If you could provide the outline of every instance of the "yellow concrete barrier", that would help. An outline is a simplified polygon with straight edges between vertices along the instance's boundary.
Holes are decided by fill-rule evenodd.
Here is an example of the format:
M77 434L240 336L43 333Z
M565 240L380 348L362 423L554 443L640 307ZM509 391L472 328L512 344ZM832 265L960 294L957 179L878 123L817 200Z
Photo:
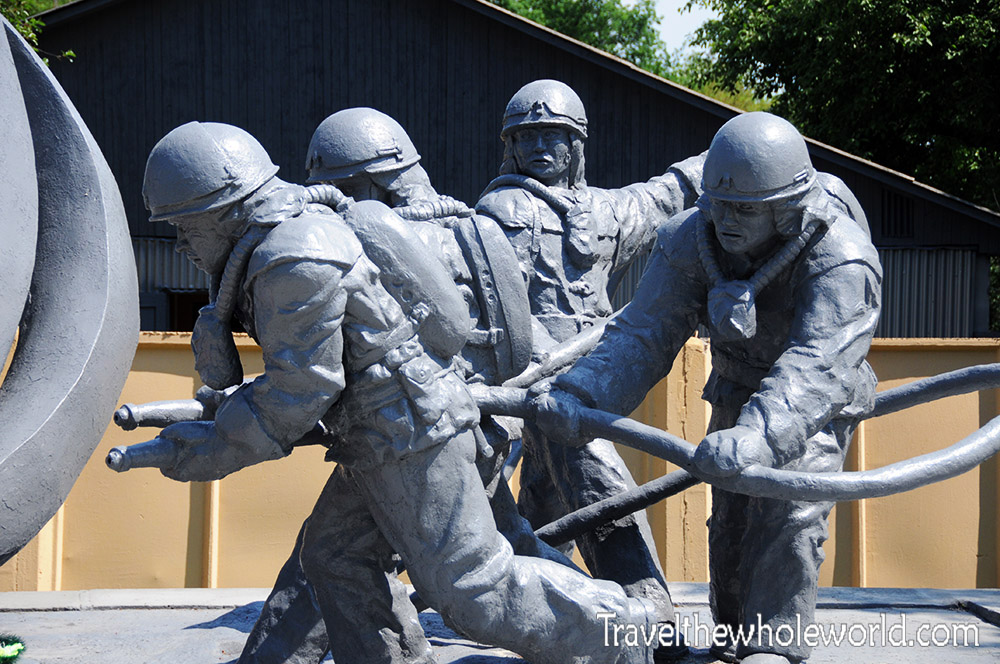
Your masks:
M0 569L0 590L76 590L96 588L242 587L270 586L331 469L319 448L301 448L288 458L251 468L218 482L182 484L165 479L155 470L141 469L118 475L103 466L109 448L149 439L156 430L126 432L110 427L61 510L30 545ZM998 578L998 463L992 459L974 472L910 493L838 506L832 515L821 582L828 585L918 587L996 587ZM1000 412L996 394L986 393L951 398L864 423L848 458L849 469L873 468L953 443ZM691 339L666 377L633 415L696 443L704 434L711 410L699 397L711 366L709 343ZM648 510L667 580L707 581L707 540L705 524L710 512L710 493L703 484ZM875 340L870 359L884 389L955 368L1000 360L1000 340L956 339ZM198 385L187 333L144 333L121 402L134 402L192 397ZM667 463L626 449L622 451L638 482L647 481L670 471ZM246 337L237 343L248 375L262 370L260 350Z

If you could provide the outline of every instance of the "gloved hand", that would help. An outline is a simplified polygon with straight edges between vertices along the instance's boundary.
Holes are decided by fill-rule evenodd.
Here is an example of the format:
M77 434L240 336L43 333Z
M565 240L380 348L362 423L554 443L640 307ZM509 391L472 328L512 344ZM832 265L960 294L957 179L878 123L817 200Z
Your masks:
M693 460L696 469L706 475L718 477L727 477L735 475L752 465L773 466L774 462L773 453L765 438L754 428L743 426L737 426L708 434L697 447Z
M579 398L568 392L552 387L551 383L546 382L529 390L536 416L536 424L548 438L566 446L581 447L591 440L580 431L580 412L586 406Z
M208 420L214 418L216 411L223 401L239 388L241 385L235 385L222 390L217 390L205 385L196 390L195 399L204 405L205 411L203 419Z
M220 479L243 468L275 457L274 455L247 445L237 445L229 443L218 436L214 422L184 422L171 425L162 430L158 437L171 441L177 449L176 460L170 467L161 468L161 473L168 478L180 481L208 481Z

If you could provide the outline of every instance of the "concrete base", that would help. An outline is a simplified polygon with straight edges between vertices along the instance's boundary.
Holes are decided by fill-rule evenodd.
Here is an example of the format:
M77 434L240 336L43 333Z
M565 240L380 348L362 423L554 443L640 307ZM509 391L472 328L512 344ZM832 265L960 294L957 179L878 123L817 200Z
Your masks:
M0 632L20 635L27 647L18 664L168 664L218 664L235 662L267 592L262 589L100 590L96 591L0 593ZM818 623L828 643L815 648L810 664L831 664L835 662L958 664L994 663L1000 660L1000 590L954 590L825 588L820 591ZM420 618L442 664L513 664L524 661L507 651L471 643L445 627L437 614L425 611ZM708 664L715 661L707 652L711 621L705 584L671 584L672 594L679 607L679 624L694 649L684 664Z

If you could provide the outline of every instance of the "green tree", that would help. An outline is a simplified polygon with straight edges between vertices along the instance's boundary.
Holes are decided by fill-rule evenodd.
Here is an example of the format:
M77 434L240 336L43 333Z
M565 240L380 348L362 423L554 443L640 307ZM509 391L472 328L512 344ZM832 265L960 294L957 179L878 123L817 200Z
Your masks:
M0 12L38 53L44 56L54 55L42 52L39 48L38 37L45 23L35 16L42 12L64 3L59 0L0 0ZM54 57L73 59L76 54L68 50ZM44 62L48 63L48 57L43 57Z
M38 44L38 33L43 23L33 16L37 13L36 4L33 0L0 0L0 12L28 42L37 50Z
M986 206L1000 210L1000 125L993 118L1000 95L1000 80L995 71L1000 58L1000 3L995 0L843 0L835 3L816 0L689 0L688 7L697 4L713 9L719 16L697 30L693 45L709 48L711 57L697 74L701 83L715 81L733 93L744 87L757 97L773 99L771 110L788 118L810 136L904 172L940 188Z
M595 47L611 53L631 62L641 68L744 110L766 110L770 104L770 100L758 98L751 90L741 85L731 90L716 82L705 69L706 59L702 53L686 54L678 51L672 56L657 32L661 17L655 13L655 0L640 0L633 5L624 5L621 0L489 0L494 4Z
M659 36L657 28L661 18L656 14L654 0L639 0L631 6L625 6L621 0L489 0L495 4L566 35L627 60L648 71L663 76L669 72L670 60L666 45Z
M769 111L773 100L768 97L761 98L739 81L732 87L725 86L714 79L710 71L713 61L710 55L700 51L678 52L672 59L672 66L666 77L677 83L725 103L746 111Z

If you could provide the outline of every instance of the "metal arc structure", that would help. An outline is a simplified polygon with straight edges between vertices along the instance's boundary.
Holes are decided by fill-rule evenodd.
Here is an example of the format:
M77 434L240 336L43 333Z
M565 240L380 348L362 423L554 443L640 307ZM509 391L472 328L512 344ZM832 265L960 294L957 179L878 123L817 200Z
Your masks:
M1000 450L1000 417L994 418L983 427L949 447L872 470L851 472L819 473L800 472L753 466L732 477L709 477L699 474L693 467L694 445L676 436L625 417L593 409L581 409L580 430L590 436L606 438L672 462L700 480L730 491L761 497L808 501L844 501L885 496L907 491L954 477L971 470ZM972 367L929 378L883 392L878 395L872 416L878 416L949 396L1000 387L1000 363ZM483 413L533 418L533 404L525 391L509 388L489 388L477 387L473 393ZM672 479L679 489L693 485L678 476Z
M113 175L83 121L49 70L5 20L0 40L0 108L16 107L11 97L21 99L30 134L15 133L32 138L24 154L33 154L33 162L23 157L8 167L22 173L26 167L37 190L37 238L27 307L18 307L19 333L8 373L0 390L0 565L28 543L60 507L103 434L130 367L138 339L138 302L136 272L123 205ZM13 181L5 174L0 199L6 207ZM6 233L5 242L24 242ZM0 322L8 325L9 311L5 311ZM5 225L12 211L2 209Z
M0 224L4 238L0 245L0 266L4 274L4 286L0 292L0 366L4 361L13 342L28 295L34 262L38 217L38 199L36 186L34 152L31 139L32 134L11 51L7 46L6 35L0 35L0 116L3 120L0 124Z

